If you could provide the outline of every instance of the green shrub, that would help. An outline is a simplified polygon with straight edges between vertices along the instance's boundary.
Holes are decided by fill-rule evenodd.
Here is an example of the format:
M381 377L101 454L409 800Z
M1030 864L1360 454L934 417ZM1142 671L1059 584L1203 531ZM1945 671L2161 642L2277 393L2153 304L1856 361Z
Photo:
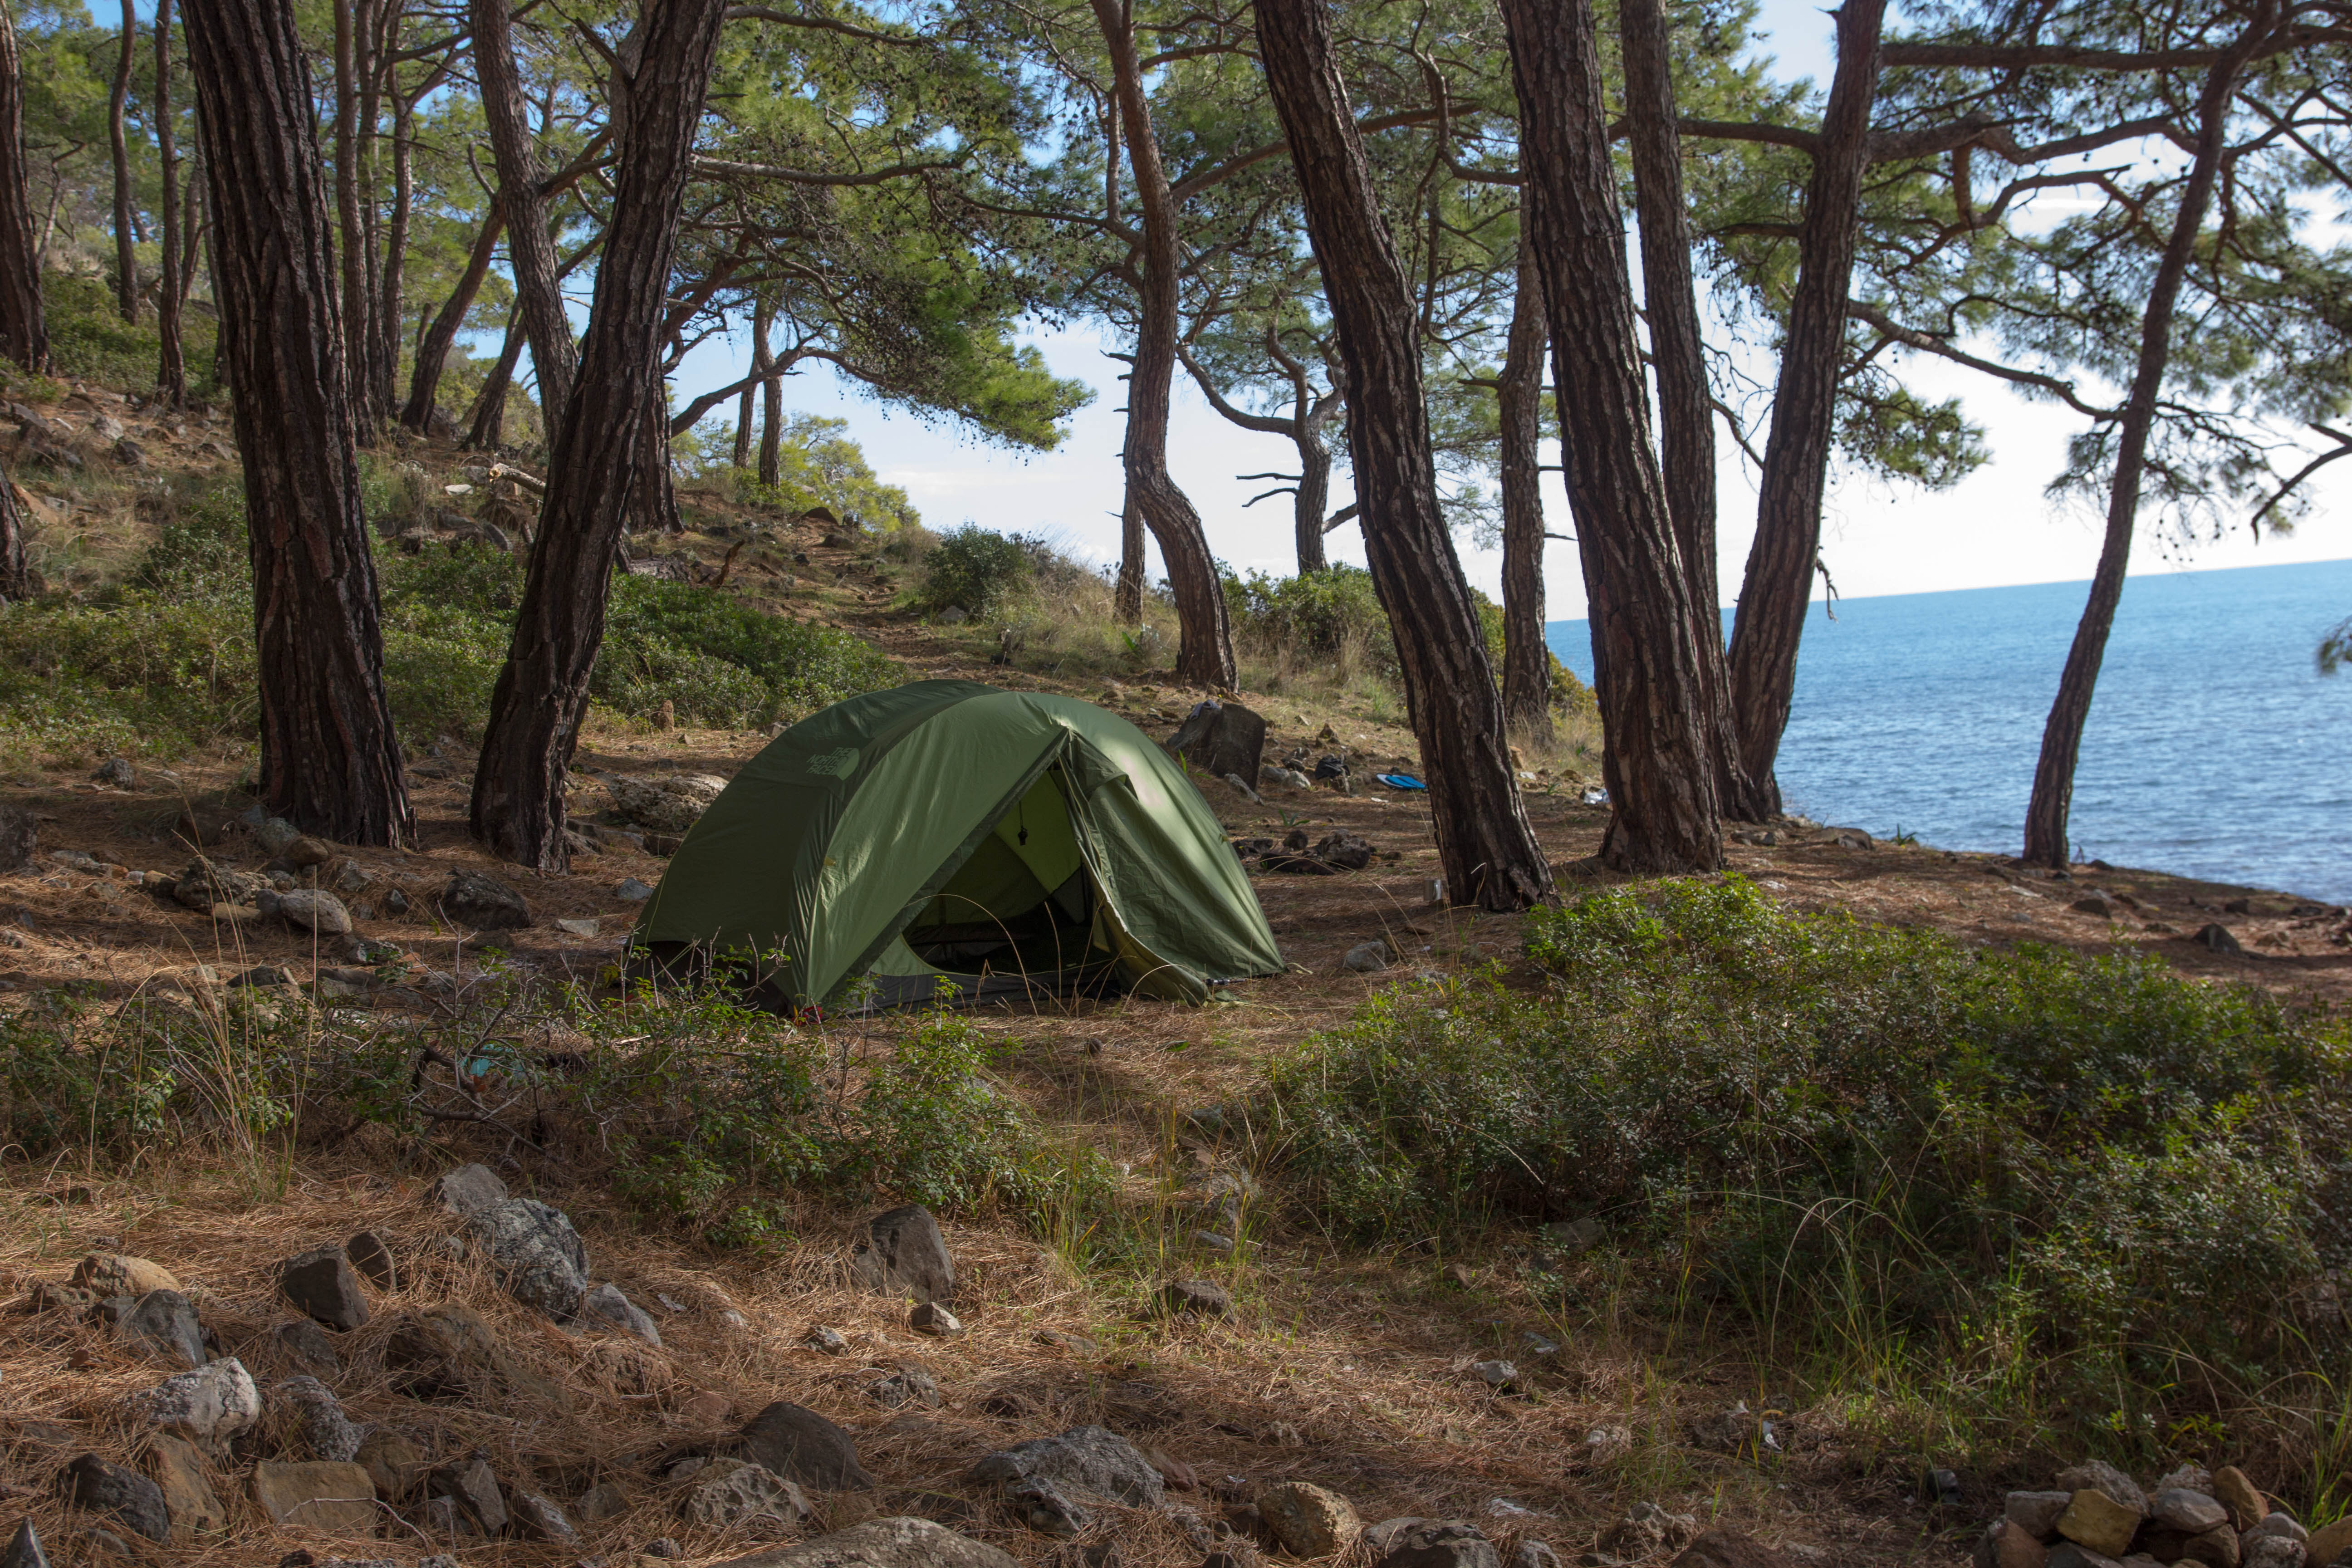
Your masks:
M50 342L51 375L60 380L83 379L115 387L153 387L160 362L161 338L158 321L152 308L142 309L138 323L124 322L106 279L49 271L42 279L45 321ZM184 316L182 338L186 381L192 396L209 396L219 389L215 378L215 337L208 314L194 309Z
M1034 587L1043 574L1068 566L1045 540L1032 536L1001 533L969 523L943 533L922 562L922 585L917 597L920 607L938 612L956 605L975 618L985 619L1002 613L1009 604Z
M1381 1235L1513 1219L1597 1216L1629 1249L1675 1255L1700 1293L1822 1353L1897 1345L1940 1378L2129 1418L2308 1369L2344 1347L2330 1280L2352 1260L2345 1229L2347 1047L2343 1026L2291 1012L2263 994L2197 984L2137 956L2088 960L2045 949L1977 950L1939 936L1779 910L1744 880L1621 889L1529 916L1528 952L1549 983L1533 995L1484 979L1393 989L1279 1065L1270 1087L1293 1166L1332 1222Z

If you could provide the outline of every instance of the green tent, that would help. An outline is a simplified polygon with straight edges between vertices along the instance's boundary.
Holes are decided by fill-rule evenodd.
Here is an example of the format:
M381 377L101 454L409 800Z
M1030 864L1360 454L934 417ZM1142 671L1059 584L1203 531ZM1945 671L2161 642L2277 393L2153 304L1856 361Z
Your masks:
M742 968L761 1002L786 1007L852 995L884 1005L1124 987L1167 998L1200 1000L1214 982L1280 972L1284 963L1251 887L1217 820L1176 762L1127 721L1082 701L952 680L929 680L841 701L790 728L745 767L688 833L636 928L638 948L666 970L717 959Z

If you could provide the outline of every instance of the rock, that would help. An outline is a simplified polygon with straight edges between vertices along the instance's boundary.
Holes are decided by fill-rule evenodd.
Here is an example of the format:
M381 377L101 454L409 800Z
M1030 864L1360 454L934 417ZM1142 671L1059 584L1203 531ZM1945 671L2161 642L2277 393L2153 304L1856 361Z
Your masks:
M1202 1280L1178 1280L1163 1284L1155 1295L1155 1306L1160 1315L1173 1316L1188 1315L1225 1320L1234 1315L1234 1304L1229 1293L1219 1286Z
M1286 1481L1259 1487L1255 1500L1267 1528L1285 1549L1297 1557L1323 1557L1349 1549L1363 1531L1362 1521L1346 1497L1317 1485L1301 1481Z
M137 1563L140 1555L128 1541L110 1531L93 1528L79 1531L74 1540L75 1543L86 1548L91 1561L101 1562L110 1559L119 1559L128 1563Z
M1293 768L1274 764L1262 764L1257 779L1262 788L1277 786L1301 792L1309 792L1313 789L1315 781L1308 775Z
M326 936L349 935L354 929L352 915L338 897L328 891L299 889L279 895L278 913L290 924Z
M520 892L505 882L483 873L462 869L454 871L437 899L441 913L452 922L477 931L526 929L533 922L529 905Z
M327 1328L345 1332L366 1324L370 1315L357 1273L341 1246L325 1246L300 1254L280 1265L279 1282L282 1294L299 1311Z
M37 1533L31 1521L27 1519L21 1521L5 1550L0 1550L0 1568L49 1568L48 1561Z
M123 1403L132 1415L149 1426L178 1434L211 1450L254 1424L260 1413L260 1397L251 1377L238 1359L213 1361L202 1368L177 1375L152 1388L129 1395Z
M579 1541L578 1532L560 1507L541 1494L517 1490L508 1499L509 1517L514 1524L527 1539L569 1544Z
M272 1332L278 1354L303 1373L322 1379L334 1379L341 1372L339 1355L323 1330L315 1322L306 1318L278 1325Z
M1131 1507L1158 1508L1164 1500L1164 1483L1159 1472L1133 1444L1103 1427L1085 1425L1054 1436L1034 1439L983 1456L965 1475L970 1483L1000 1487L1011 1500L1028 1483L1039 1482L1076 1502L1104 1501Z
M252 826L254 838L265 854L276 858L303 835L289 822L280 817L264 816L257 822L254 817L262 811L257 805L244 819Z
M808 1348L828 1355L836 1356L846 1354L849 1348L847 1340L837 1331L824 1325L813 1324L803 1337L802 1343Z
M363 1230L351 1237L344 1245L344 1255L359 1275L379 1290L389 1292L398 1289L398 1273L393 1255L387 1244L375 1232Z
M582 1316L599 1321L657 1348L662 1342L658 1327L650 1316L628 1300L616 1285L607 1282L585 1292L581 1298L579 1310Z
M640 903L649 900L654 895L655 889L634 878L626 878L616 884L613 890L613 897L623 902Z
M956 1284L951 1258L935 1217L920 1205L910 1205L877 1214L866 1224L865 1234L852 1249L849 1260L851 1278L861 1289L882 1293L909 1292L918 1301L951 1302Z
M684 834L726 788L727 780L710 774L645 777L609 776L602 780L620 815L641 826L659 833Z
M2336 1521L2311 1534L2306 1542L2307 1558L2315 1568L2332 1568L2338 1556L2352 1547L2352 1516Z
M2204 1564L2206 1568L2240 1568L2242 1553L2238 1532L2226 1526L2180 1542L2180 1562Z
M1350 948L1343 957L1342 965L1345 970L1354 973L1376 973L1388 968L1390 962L1390 949L1385 940L1374 940Z
M2208 923L2200 928L2190 940L2218 954L2241 955L2244 950L2239 941L2228 928L2218 923Z
M2011 1491L2005 1496L2002 1515L2026 1534L2044 1542L2057 1536L2057 1521L2072 1500L2072 1493L2060 1491Z
M2273 1537L2286 1539L2301 1544L2308 1541L2308 1531L2301 1523L2284 1511L2275 1510L2264 1516L2242 1533L2242 1544L2247 1544L2249 1540Z
M2304 1543L2282 1537L2256 1537L2252 1543L2243 1547L2241 1558L2242 1568L2306 1568L2309 1559Z
M936 1380L928 1370L912 1364L901 1364L896 1372L869 1385L868 1394L886 1407L901 1408L912 1404L935 1408L942 1402Z
M599 921L593 918L559 918L552 922L555 929L566 934L583 938L594 939L602 933Z
M427 1191L427 1201L453 1215L467 1217L507 1200L510 1194L502 1180L486 1166L477 1163L461 1166L438 1177Z
M2089 1549L2116 1558L2126 1552L2144 1516L2143 1510L2127 1506L2097 1487L2086 1486L2075 1490L2056 1525L2059 1534Z
M69 1279L70 1285L93 1291L100 1299L121 1296L141 1297L156 1290L182 1291L182 1283L167 1269L149 1260L110 1252L93 1252L81 1258Z
M492 1468L482 1454L473 1453L458 1462L434 1469L426 1479L427 1492L430 1497L447 1499L487 1536L496 1536L506 1529L509 1516L504 1499Z
M723 1563L719 1568L1020 1568L1015 1560L994 1547L971 1540L930 1521L902 1516L877 1519L804 1542L772 1547Z
M2155 1489L2159 1491L2177 1488L2181 1488L2211 1496L2215 1494L2213 1476L2201 1466L2189 1462L2179 1467L2159 1479Z
M149 1440L143 1458L163 1499L173 1540L184 1540L194 1533L216 1531L226 1527L227 1515L212 1484L210 1470L202 1454L192 1443L167 1434L156 1434Z
M593 1485L574 1500L572 1511L583 1522L598 1523L626 1512L630 1506L627 1497L616 1483L607 1480Z
M584 1247L566 1215L551 1205L528 1198L510 1198L473 1214L467 1227L483 1243L500 1272L503 1286L512 1297L558 1321L568 1321L578 1313L586 1287L587 1258Z
M562 1389L527 1369L507 1351L487 1323L468 1308L453 1303L437 1306L400 1323L386 1339L383 1354L386 1370L394 1373L404 1393L419 1399L492 1394L500 1384L553 1405L566 1403Z
M847 1433L817 1413L789 1402L778 1401L764 1408L742 1426L735 1445L740 1454L782 1477L823 1491L871 1490L875 1481L860 1466L855 1445Z
M1237 777L1244 781L1258 778L1264 750L1266 724L1262 717L1240 704L1210 700L1199 704L1164 743L1167 750L1185 762L1192 772L1214 778Z
M0 801L0 874L21 870L32 863L38 850L37 820L29 809Z
M2086 1489L2096 1490L2135 1515L2145 1517L2148 1511L2148 1503L2145 1493L2128 1476L2104 1461L2091 1460L2060 1471L2054 1479L2054 1489L2073 1494Z
M1790 1559L1780 1552L1739 1532L1718 1528L1707 1530L1673 1560L1672 1568L1793 1568Z
M425 1455L413 1439L398 1430L379 1426L369 1431L357 1448L353 1460L367 1470L379 1499L395 1504L405 1500L415 1490L425 1469Z
M754 1462L719 1458L698 1471L678 1510L688 1524L709 1529L727 1529L766 1520L785 1526L798 1525L813 1512L800 1488Z
M2151 1501L2149 1516L2157 1524L2192 1537L2230 1523L2229 1512L2220 1501L2205 1492L2175 1487L2159 1489ZM2347 1532L2347 1541L2352 1541L2352 1532Z
M336 851L331 845L314 837L301 834L275 852L275 860L296 872L325 864L334 858Z
M1373 1568L1502 1568L1499 1552L1478 1527L1467 1521L1405 1518L1385 1521L1366 1532L1365 1540L1371 1549Z
M2225 1466L2212 1473L2213 1494L2229 1511L2231 1522L2240 1531L2251 1528L2269 1512L2269 1502L2239 1467Z
M131 763L125 758L118 756L102 763L91 776L94 782L126 790L134 786L135 772Z
M2041 1541L2007 1517L1993 1521L1977 1543L1973 1559L1974 1568L2044 1568L2048 1550Z
M155 1482L130 1469L111 1464L94 1453L85 1453L67 1464L58 1475L58 1488L68 1502L89 1511L109 1514L133 1531L152 1541L162 1542L168 1538L171 1521L163 1493Z
M1698 1532L1696 1519L1691 1515L1671 1513L1654 1502L1636 1502L1621 1520L1602 1532L1598 1543L1602 1552L1636 1560L1682 1547L1691 1542Z
M1474 1363L1471 1370L1484 1384L1498 1391L1510 1390L1517 1383L1520 1374L1515 1363L1509 1361L1497 1359Z
M915 1307L910 1315L910 1326L917 1331L929 1336L944 1338L960 1336L964 1331L963 1325L954 1314L935 1301L923 1301Z
M184 1293L172 1289L157 1289L134 1299L121 1296L100 1304L95 1315L110 1328L116 1340L143 1353L192 1370L205 1365L209 1360L195 1308Z
M362 1533L373 1530L376 1514L375 1489L367 1470L356 1463L322 1461L290 1463L265 1461L256 1465L250 1485L252 1497L276 1524L313 1530L325 1533Z
M350 1421L333 1393L315 1377L299 1376L280 1382L271 1389L268 1406L271 1423L280 1433L284 1447L314 1460L341 1463L354 1460L362 1446L362 1432Z
M1517 1545L1508 1563L1508 1568L1563 1568L1562 1560L1556 1550L1547 1542L1536 1540L1523 1540Z
M1343 870L1362 870L1371 864L1375 853L1373 846L1367 840L1347 831L1339 831L1327 836L1315 846L1313 855L1326 864Z

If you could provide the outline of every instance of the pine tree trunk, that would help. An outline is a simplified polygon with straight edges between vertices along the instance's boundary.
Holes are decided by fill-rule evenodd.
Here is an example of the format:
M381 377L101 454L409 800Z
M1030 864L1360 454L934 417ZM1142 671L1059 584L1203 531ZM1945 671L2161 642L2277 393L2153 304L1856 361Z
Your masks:
M755 397L758 392L758 382L747 380L742 386L739 397L738 416L735 422L730 466L740 473L750 469L753 447L752 425ZM755 300L754 322L753 366L756 371L764 353L766 334L759 323L760 310Z
M762 375L759 385L761 416L758 449L758 472L761 484L773 489L781 485L781 443L783 415L780 377L775 373L770 341L773 324L773 310L763 303L755 308L754 369Z
M1223 593L1199 515L1168 468L1167 448L1179 331L1179 240L1176 213L1145 97L1131 18L1123 0L1093 0L1094 12L1112 63L1115 91L1144 226L1138 334L1129 383L1128 422L1124 456L1128 491L1159 544L1176 607L1180 630L1176 678L1198 686L1229 689L1238 679Z
M1301 408L1294 423L1293 440L1301 466L1301 477L1294 500L1294 528L1298 574L1328 570L1328 561L1324 542L1326 516L1328 506L1332 458L1318 424L1309 422L1307 410Z
M1121 517L1121 554L1114 588L1114 618L1121 625L1133 626L1141 625L1145 582L1146 531L1139 505L1131 488L1125 495Z
M321 180L309 74L289 0L184 0L184 27L204 133L214 226L215 282L246 492L260 692L261 790L268 810L328 839L367 846L406 843L415 831L383 683L376 579L366 536L331 259L332 229Z
M1603 773L1613 809L1602 858L1618 869L1644 872L1712 870L1721 863L1721 837L1693 616L1663 482L1653 455L1591 0L1501 0L1519 108L1525 228L1534 247L1552 344L1566 474L1591 606L1595 670L1606 742Z
M494 451L503 444L503 411L525 341L519 305L511 312L504 333L499 354L467 415L467 432L460 446L470 450Z
M623 58L635 47L636 68L614 86L627 97L614 175L615 188L579 368L552 442L548 487L509 654L496 688L470 808L473 832L502 858L548 869L567 868L564 782L588 705L589 682L602 638L612 569L632 492L645 482L646 412L660 392L662 336L682 199L727 0L674 0L645 8Z
M158 300L159 353L156 395L166 407L177 409L185 403L185 372L182 339L182 306L184 291L178 271L181 264L178 176L171 88L172 68L171 42L173 0L157 0L154 27L155 57L154 122L161 177L161 272Z
M398 405L396 384L401 334L404 317L404 268L414 203L414 163L413 127L410 110L404 105L396 107L393 136L394 190L373 310L377 328L372 359L375 386L373 401L378 409L387 412Z
M119 61L109 99L108 127L113 174L112 218L117 262L117 306L123 321L135 323L138 319L139 293L135 247L136 233L126 125L128 98L133 72L134 50L141 31L131 0L122 0L122 26Z
M33 373L46 373L49 353L41 289L40 250L30 193L23 126L24 93L17 42L5 0L0 0L0 353Z
M1770 810L1780 805L1774 766L1791 702L1799 647L1819 558L1821 516L1843 358L1847 301L1859 231L1859 205L1878 69L1885 0L1846 0L1837 13L1838 58L1807 189L1795 283L1760 479L1758 524L1738 605L1728 664L1742 763Z
M415 358L409 394L400 416L402 426L419 434L428 434L437 398L437 384L446 370L448 355L488 274L504 226L503 205L493 198L469 254L465 270L421 340Z
M637 531L674 535L684 532L671 468L668 406L663 378L656 376L655 392L648 404L638 438L642 444L640 477L631 509Z
M1505 638L1503 700L1507 723L1544 741L1552 734L1550 659L1543 634L1545 531L1541 495L1539 453L1543 359L1548 339L1541 292L1530 245L1521 244L1513 312L1498 386L1499 476L1503 552L1502 579Z
M1257 37L1270 94L1286 133L1346 377L1354 479L1373 583L1394 630L1411 719L1428 778L1438 848L1453 900L1497 911L1521 909L1551 894L1551 873L1523 812L1508 756L1504 713L1472 597L1440 510L1412 293L1379 201L1339 65L1325 0L1256 0Z
M0 605L29 599L36 591L27 550L27 521L16 497L15 485L5 470L0 470Z
M476 68L499 179L499 195L506 216L509 259L538 381L541 409L551 438L562 426L579 356L561 293L559 264L549 222L549 204L542 191L542 174L528 123L523 89L512 47L509 0L468 0Z
M358 170L357 20L353 13L358 0L333 0L334 135L334 194L339 231L334 254L340 265L341 315L345 339L342 357L350 377L351 409L361 445L372 445L378 428L369 395L373 334Z
M2277 5L2266 0L2229 50L2210 68L2200 94L2198 141L2172 227L2148 290L2135 374L2119 424L2102 553L2045 728L2027 810L2023 858L2030 863L2062 868L2068 860L2072 789L2084 731L2126 573L2150 435L2168 361L2175 306L2206 216L2224 153L2230 107L2239 72L2277 19Z

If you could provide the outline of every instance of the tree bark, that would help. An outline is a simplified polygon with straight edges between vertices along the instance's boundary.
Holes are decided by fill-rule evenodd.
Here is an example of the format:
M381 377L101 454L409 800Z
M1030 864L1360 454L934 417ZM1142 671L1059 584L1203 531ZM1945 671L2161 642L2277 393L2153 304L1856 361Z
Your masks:
M1297 573L1302 574L1328 570L1329 561L1324 543L1326 514L1328 505L1332 460L1328 445L1318 429L1302 426L1292 435L1301 468L1301 477L1294 499L1294 534Z
M126 125L128 98L132 76L135 47L141 31L131 0L123 0L121 41L118 66L110 92L108 123L113 177L112 214L117 263L117 304L123 321L136 323L138 317L139 296L135 250L136 234Z
M438 382L446 370L448 355L488 274L504 226L503 204L493 198L470 251L465 270L419 343L414 363L409 395L399 417L403 426L420 434L428 433L436 401Z
M394 126L394 194L373 308L376 329L370 365L374 382L373 403L385 414L397 405L396 380L400 338L404 317L404 269L414 199L413 116L411 107L396 99Z
M763 302L755 309L754 369L761 374L760 387L761 418L758 449L758 473L761 483L772 489L781 483L781 437L783 419L780 377L776 373L769 341L773 323L773 310Z
M19 51L6 4L0 2L0 353L36 374L47 372L49 353L41 289L40 250L30 193L23 126L24 94Z
M639 479L633 494L631 510L637 531L676 535L684 531L671 468L669 416L664 378L657 374L636 438L641 444Z
M1821 515L1843 363L1847 301L1858 236L1861 184L1868 157L1869 119L1875 92L1885 0L1846 0L1837 13L1838 58L1807 190L1799 261L1759 484L1758 524L1738 605L1728 664L1741 760L1768 813L1780 805L1774 766L1791 701L1799 647L1819 557Z
M1522 243L1518 258L1513 315L1498 384L1499 477L1503 552L1502 580L1505 638L1503 700L1507 723L1544 741L1551 736L1549 654L1543 637L1545 529L1541 499L1539 449L1543 360L1549 336L1531 245Z
M260 690L261 792L268 810L330 840L372 846L409 842L415 831L383 679L377 586L362 516L355 439L331 263L332 231L323 188L308 69L289 0L184 0L184 24L205 148L215 234L215 281L246 493Z
M10 477L0 469L0 605L30 598L35 591L33 575L28 561L26 520Z
M1524 222L1535 253L1551 341L1567 479L1591 606L1595 673L1605 732L1604 775L1613 811L1602 858L1617 869L1651 872L1712 870L1721 863L1721 839L1691 605L1664 490L1652 447L1591 0L1502 0L1519 112Z
M1114 617L1119 624L1133 626L1141 625L1146 571L1146 532L1140 507L1131 488L1124 495L1121 521L1121 555L1114 587Z
M2200 95L2198 139L2170 234L2151 280L2135 374L2118 426L2116 458L2101 556L2045 728L2027 810L2023 858L2029 862L2061 868L2067 863L2072 788L2084 728L2127 568L2149 438L2169 357L2174 308L2210 202L2224 152L2230 108L2238 75L2277 21L2276 0L2263 0L2242 35L2210 68Z
M154 117L161 176L161 272L158 300L159 349L157 395L165 406L177 409L185 403L185 372L182 339L182 304L185 293L178 272L181 264L179 197L173 112L171 98L171 37L173 0L157 0L154 27L155 46Z
M1214 689L1230 689L1238 678L1223 593L1199 515L1168 468L1167 443L1179 334L1179 268L1177 216L1145 97L1131 16L1125 0L1092 0L1093 10L1111 60L1115 93L1143 221L1137 342L1129 381L1128 422L1123 457L1129 494L1159 542L1177 610L1181 643L1175 668L1178 679Z
M561 293L559 268L540 165L527 120L523 89L512 47L510 9L507 0L469 0L468 11L480 96L493 147L508 229L509 259L538 380L540 406L551 437L561 428L577 370L578 355Z
M602 638L612 568L633 489L645 481L643 429L658 392L667 299L682 200L727 0L672 0L646 9L620 55L635 66L614 65L613 79L621 122L614 195L579 370L551 444L549 483L508 660L497 685L471 803L472 831L502 858L549 869L567 868L564 779L588 706L588 685ZM475 0L479 10L502 0ZM516 212L517 228L531 226Z
M1472 596L1439 506L1421 366L1421 343L1410 287L1381 207L1343 79L1325 0L1255 0L1256 32L1269 91L1287 137L1346 377L1354 477L1373 583L1394 630L1411 719L1428 777L1437 845L1454 900L1499 911L1521 909L1551 894L1551 873L1526 817L1509 762L1504 714Z
M733 437L731 465L739 473L750 470L753 448L752 424L758 380L746 379L741 387ZM758 373L766 355L766 331L760 322L760 308L755 300L753 318L754 336L752 357L754 373Z
M340 264L341 318L345 337L342 357L350 378L351 410L361 444L372 446L379 424L371 400L369 366L373 335L358 171L358 67L354 6L362 0L332 0L335 130L334 134L334 191L339 233L334 253Z
M502 339L501 351L468 415L467 433L461 444L462 447L490 452L502 444L504 407L525 340L519 306L511 314Z

